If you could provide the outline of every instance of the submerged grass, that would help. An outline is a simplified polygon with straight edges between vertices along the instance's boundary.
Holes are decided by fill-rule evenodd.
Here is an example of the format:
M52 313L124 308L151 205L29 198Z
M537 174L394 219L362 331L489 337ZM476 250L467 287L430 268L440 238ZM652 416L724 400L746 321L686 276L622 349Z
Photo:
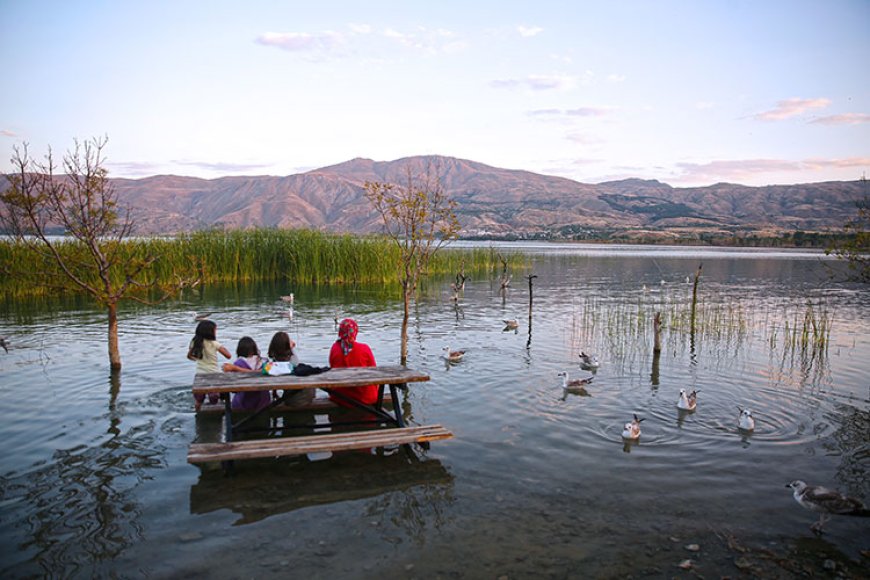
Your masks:
M201 283L246 283L269 280L282 280L292 283L319 284L398 284L397 268L400 258L399 248L386 237L327 233L313 230L261 228L260 229L199 231L170 238L147 238L126 240L118 249L124 260L143 259L150 255L160 256L147 273L149 283L170 284L181 277L199 276ZM7 240L0 242L0 271L15 272L0 279L0 292L9 297L30 296L56 292L40 283L49 273L57 270L57 266L49 259L33 254L22 244ZM501 257L493 248L451 249L436 253L428 266L431 274L453 274L462 270L478 274L491 272L502 267ZM80 244L71 241L58 244L61 255L70 262L79 261L85 254ZM506 257L512 265L525 261L521 254ZM120 283L122 274L118 271L114 283Z

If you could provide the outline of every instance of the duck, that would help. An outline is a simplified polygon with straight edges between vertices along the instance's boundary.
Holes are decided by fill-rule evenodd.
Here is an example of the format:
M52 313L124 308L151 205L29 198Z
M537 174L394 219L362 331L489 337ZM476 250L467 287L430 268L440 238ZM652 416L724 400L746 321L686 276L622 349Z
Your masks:
M698 390L693 390L691 393L687 394L685 389L680 389L680 396L679 400L677 404L678 409L690 411L694 411L696 407L697 394Z
M4 336L3 336L1 337L0 338L0 347L2 347L7 354L8 352L8 348L9 344L8 341L8 337Z
M556 374L557 376L562 377L562 384L565 394L570 393L585 396L589 396L588 392L585 388L585 386L592 383L594 377L589 377L581 379L569 379L568 371L562 371Z
M639 418L635 413L631 422L625 423L623 432L622 433L622 438L629 440L638 440L641 434L640 423L645 419Z
M745 431L753 431L755 428L755 422L751 412L749 409L743 409L738 406L738 409L740 414L738 418L738 429Z
M444 358L449 362L460 362L463 358L466 351L464 350L451 350L449 346L445 346L442 350L444 351Z
M282 296L280 297L281 301L287 303L292 304L290 305L294 304L295 298L293 293L288 294L290 295Z
M587 370L591 370L596 369L601 365L597 357L598 356L587 354L581 351L579 355L580 359L580 365L582 369Z
M509 319L503 321L505 325L505 329L503 330L516 330L518 327L518 321L515 319Z
M213 313L210 312L206 313L202 313L192 312L190 313L192 316L194 321L202 321L208 319Z

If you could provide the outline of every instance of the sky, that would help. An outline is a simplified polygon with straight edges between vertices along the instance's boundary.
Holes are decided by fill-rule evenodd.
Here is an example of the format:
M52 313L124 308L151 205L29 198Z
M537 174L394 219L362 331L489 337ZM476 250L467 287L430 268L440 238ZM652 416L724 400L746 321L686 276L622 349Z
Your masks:
M214 178L232 175L290 175L362 157L382 161L432 153L593 183L628 178L657 179L680 188L726 182L755 186L859 179L870 172L870 0L758 0L386 1L0 0L0 171L9 172L14 148L25 144L37 159L51 148L55 156L72 148L75 141L107 136L106 163L110 176L135 178L165 174Z

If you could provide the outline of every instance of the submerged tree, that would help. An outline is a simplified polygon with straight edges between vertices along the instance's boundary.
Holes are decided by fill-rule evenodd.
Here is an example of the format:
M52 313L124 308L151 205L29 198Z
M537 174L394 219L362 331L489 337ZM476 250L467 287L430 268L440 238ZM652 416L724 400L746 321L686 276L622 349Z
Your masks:
M146 280L146 273L158 258L155 254L137 258L125 250L123 241L133 233L134 223L129 210L119 208L117 194L111 185L105 166L104 149L108 140L104 137L75 143L74 148L65 154L62 161L63 174L57 175L58 168L50 149L42 162L31 158L27 143L14 147L11 162L15 172L5 175L10 186L0 194L0 226L30 253L32 262L2 265L3 274L55 289L73 289L85 292L108 310L108 351L111 370L121 369L118 335L117 307L120 301L127 299L149 304L166 299L179 289L196 283L193 278L179 277L175 283L161 287L164 296L150 301L145 294L157 285ZM37 279L33 274L34 266L41 268ZM53 233L66 234L60 238Z
M455 212L456 203L445 192L440 177L430 164L423 172L416 176L408 166L404 185L398 185L390 183L365 182L365 195L382 218L386 234L400 249L399 278L402 290L403 306L403 317L401 331L401 365L407 364L408 338L408 326L411 300L415 297L418 284L428 265L430 259L446 242L456 237L460 228Z
M864 197L854 202L857 210L855 217L844 224L843 229L845 236L843 240L826 249L826 254L833 255L842 260L846 261L848 269L847 279L851 281L857 281L870 284L870 196L867 192L867 180L865 175L861 179L864 191Z

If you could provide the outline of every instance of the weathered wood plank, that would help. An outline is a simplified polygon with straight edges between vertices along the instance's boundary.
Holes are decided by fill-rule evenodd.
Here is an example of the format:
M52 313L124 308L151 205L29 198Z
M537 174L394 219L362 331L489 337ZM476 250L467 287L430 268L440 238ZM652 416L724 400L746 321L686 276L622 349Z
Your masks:
M268 376L255 373L238 372L230 373L209 373L197 374L194 379L192 390L194 394L200 394L265 390L278 390L312 388L336 388L362 386L373 384L396 384L427 381L430 379L429 375L406 367L397 365L392 366L336 368L320 374L303 377L290 375L276 376Z
M342 407L326 397L317 397L309 403L303 405L289 406L282 404L277 405L268 411L272 413L282 413L298 411L313 412L323 412ZM214 404L205 401L198 413L215 414L223 413L225 410L224 402L220 401ZM392 398L389 392L385 393L383 402L385 406L392 405ZM238 414L240 415L252 412L239 409L233 409L233 415Z
M192 444L188 454L188 463L200 463L212 461L223 461L305 454L310 453L352 450L448 439L453 437L452 433L439 424L434 425L384 429L359 432L336 433L321 435L250 440L227 443L208 443Z

